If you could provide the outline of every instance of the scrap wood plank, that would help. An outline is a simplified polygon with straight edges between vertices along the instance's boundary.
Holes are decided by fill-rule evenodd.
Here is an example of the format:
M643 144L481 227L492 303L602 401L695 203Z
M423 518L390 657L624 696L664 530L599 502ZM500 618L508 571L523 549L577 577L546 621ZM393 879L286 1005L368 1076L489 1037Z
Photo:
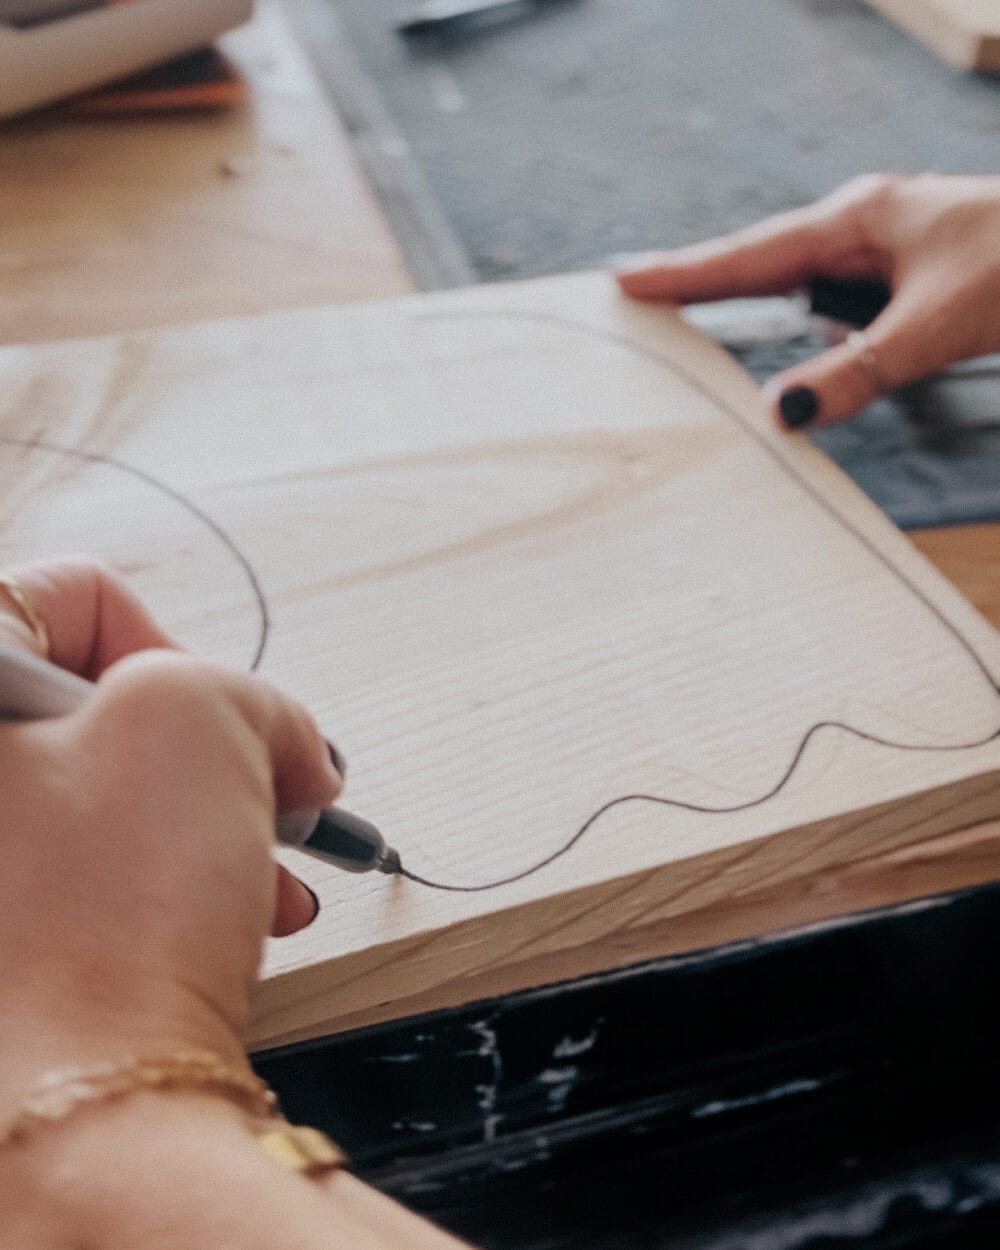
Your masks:
M917 38L948 62L958 68L981 71L1000 70L1000 0L867 0L870 4Z
M351 759L347 803L378 823L424 883L376 875L349 877L289 850L280 853L320 893L324 909L309 930L270 945L250 1039L255 1046L315 1034L792 923L858 901L861 880L879 897L982 880L997 872L995 827L956 842L944 835L1000 816L1000 643L995 632L806 438L772 432L751 379L673 311L624 302L604 275L583 275L343 309L309 310L0 351L0 563L87 548L114 564L181 641L199 652L260 671L308 704Z

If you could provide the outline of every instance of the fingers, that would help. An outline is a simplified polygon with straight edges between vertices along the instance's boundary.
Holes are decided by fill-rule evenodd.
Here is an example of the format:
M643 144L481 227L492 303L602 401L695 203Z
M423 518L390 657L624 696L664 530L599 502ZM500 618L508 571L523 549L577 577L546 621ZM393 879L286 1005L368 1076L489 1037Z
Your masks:
M131 655L109 669L98 683L96 696L78 713L102 723L112 722L124 745L135 741L164 750L189 759L195 767L207 753L221 761L243 754L252 763L263 763L275 810L288 811L321 808L333 802L342 790L342 780L333 765L328 746L307 710L263 679L175 652L156 650Z
M175 647L171 639L160 629L140 602L107 570L97 564L79 559L22 566L8 571L45 625L49 641L49 658L58 665L92 680L123 656L142 649ZM15 604L6 596L0 600L0 638L40 651L40 644Z
M332 802L342 788L343 756L323 739L309 713L262 680L179 656L163 657L173 645L142 606L107 569L80 559L12 568L10 575L19 594L0 589L0 641L11 641L40 653L44 649L29 620L33 613L43 620L53 663L95 679L113 665L136 652L154 652L120 667L99 687L99 715L113 737L117 718L121 749L140 743L155 721L158 734L198 741L197 722L223 717L227 702L249 723L267 753L266 773L278 811L320 808ZM279 937L307 926L314 918L320 904L310 888L278 865L273 933ZM218 725L201 740L209 752L227 727Z
M801 429L811 425L825 425L845 420L860 412L884 391L875 375L865 364L856 346L845 343L824 353L769 380L763 388L763 393L777 422L789 430Z
M10 574L45 625L49 640L49 658L59 666L95 679L129 656L132 665L116 674L112 688L129 690L138 673L139 684L147 683L145 715L152 707L163 713L157 697L212 699L214 693L228 696L264 740L275 763L276 798L280 811L326 805L336 794L314 803L299 801L317 791L322 797L341 789L343 761L336 749L325 741L307 711L264 680L183 656L138 600L105 567L82 560L66 560L11 569ZM13 602L0 605L0 635L15 630L31 632L21 609ZM310 761L319 760L318 772Z
M853 180L816 204L780 216L726 238L652 258L617 273L620 288L629 296L683 302L786 292L819 275L837 278L881 277L893 287L893 299L866 332L774 378L764 390L778 422L790 428L841 421L857 414L878 396L958 361L996 348L996 243L1000 214L1000 181L876 175Z
M927 306L907 297L904 291L893 300L882 315L862 333L850 334L845 342L770 379L762 390L777 422L788 429L800 429L810 425L828 425L854 417L877 398L944 367L961 355L940 332L940 321Z
M632 298L688 303L746 296L780 294L799 288L818 272L837 277L869 276L878 269L878 263L858 232L851 205L842 194L772 218L750 228L716 240L641 258L631 265L617 269L615 276L622 291Z

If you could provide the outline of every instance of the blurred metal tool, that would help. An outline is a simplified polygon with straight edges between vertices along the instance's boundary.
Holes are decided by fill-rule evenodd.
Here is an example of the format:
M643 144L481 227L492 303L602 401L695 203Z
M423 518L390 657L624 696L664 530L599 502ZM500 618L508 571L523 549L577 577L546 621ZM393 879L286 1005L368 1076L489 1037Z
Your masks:
M821 331L834 341L843 337L849 327L862 329L871 323L887 305L891 293L885 283L877 281L849 281L818 277L810 281L806 290L789 296L757 297L689 305L682 310L686 320L727 347L739 349L780 342Z
M557 2L557 0L423 0L414 6L410 13L396 24L396 31L405 36L412 36L445 31L452 26L457 26L464 22L509 20Z
M87 0L0 0L0 118L4 118L138 71L211 43L218 34L249 19L253 0L132 0L128 3Z

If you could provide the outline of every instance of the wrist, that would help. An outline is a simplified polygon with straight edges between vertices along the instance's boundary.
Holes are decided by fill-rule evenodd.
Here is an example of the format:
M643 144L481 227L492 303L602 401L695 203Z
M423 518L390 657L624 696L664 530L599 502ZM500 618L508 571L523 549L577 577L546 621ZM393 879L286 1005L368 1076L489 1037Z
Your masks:
M6 1122L12 1104L16 1107L46 1072L59 1069L120 1062L129 1058L195 1051L212 1052L234 1067L250 1069L242 1043L231 1027L194 995L150 978L140 991L132 994L116 983L103 991L39 972L30 987L16 979L0 988L0 1125Z
M94 1096L91 1100L55 1097L58 1123L28 1122L26 1139L45 1138L75 1127L75 1121L102 1119L105 1106L124 1106L141 1097L150 1086L148 1064L138 1081L130 1071L137 1062L195 1054L216 1056L231 1074L251 1076L250 1065L237 1040L224 1028L209 1028L200 1018L193 1021L173 1011L162 1015L120 1016L109 1010L109 1018L99 1021L90 1013L75 1019L72 1013L54 1021L52 1013L31 1013L22 1002L15 1013L0 1011L0 1140L17 1121L24 1121L25 1110L36 1103L42 1083L61 1077L58 1083L73 1094L66 1076L78 1070L85 1074ZM162 1094L154 1090L153 1100L166 1105L173 1096L193 1096L204 1103L224 1102L226 1092L202 1074L201 1088L189 1093L190 1080L172 1080L170 1072ZM105 1092L105 1083L94 1083L93 1074L110 1071L120 1088ZM60 1099L69 1109L60 1111Z
M332 1250L353 1250L362 1243L378 1250L450 1250L458 1242L336 1169L318 1186L266 1147L244 1110L220 1098L174 1090L163 1092L138 1091L121 1100L82 1105L72 1117L36 1127L34 1132L0 1150L0 1246L48 1245L151 1245L167 1236L171 1244L191 1247L257 1244L263 1229L269 1241L287 1235L288 1245L327 1245Z
M458 1242L344 1172L335 1172L320 1186L280 1167L259 1148L239 1111L220 1100L193 1096L143 1094L122 1103L103 1105L36 1136L21 1149L0 1150L0 1247L33 1245L144 1246L167 1244L190 1248L257 1245L322 1246L335 1250L458 1250Z
M201 1211L209 1227L221 1187L261 1167L260 1153L241 1112L221 1099L197 1094L140 1092L123 1099L84 1107L61 1122L41 1125L21 1142L0 1149L0 1190L5 1196L0 1223L0 1244L36 1244L40 1230L51 1228L59 1233L53 1244L105 1244L119 1239L123 1244L143 1244L144 1237L132 1236L129 1229L170 1227L171 1209L180 1206L195 1224ZM15 1242L12 1229L23 1235Z

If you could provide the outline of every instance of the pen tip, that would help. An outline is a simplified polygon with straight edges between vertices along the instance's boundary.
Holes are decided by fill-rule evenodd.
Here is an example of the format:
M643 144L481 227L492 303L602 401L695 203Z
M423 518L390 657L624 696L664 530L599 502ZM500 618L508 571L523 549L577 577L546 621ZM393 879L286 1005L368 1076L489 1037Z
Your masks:
M388 874L398 874L403 870L399 853L393 848L390 847L384 852L378 865L378 870L383 873Z

